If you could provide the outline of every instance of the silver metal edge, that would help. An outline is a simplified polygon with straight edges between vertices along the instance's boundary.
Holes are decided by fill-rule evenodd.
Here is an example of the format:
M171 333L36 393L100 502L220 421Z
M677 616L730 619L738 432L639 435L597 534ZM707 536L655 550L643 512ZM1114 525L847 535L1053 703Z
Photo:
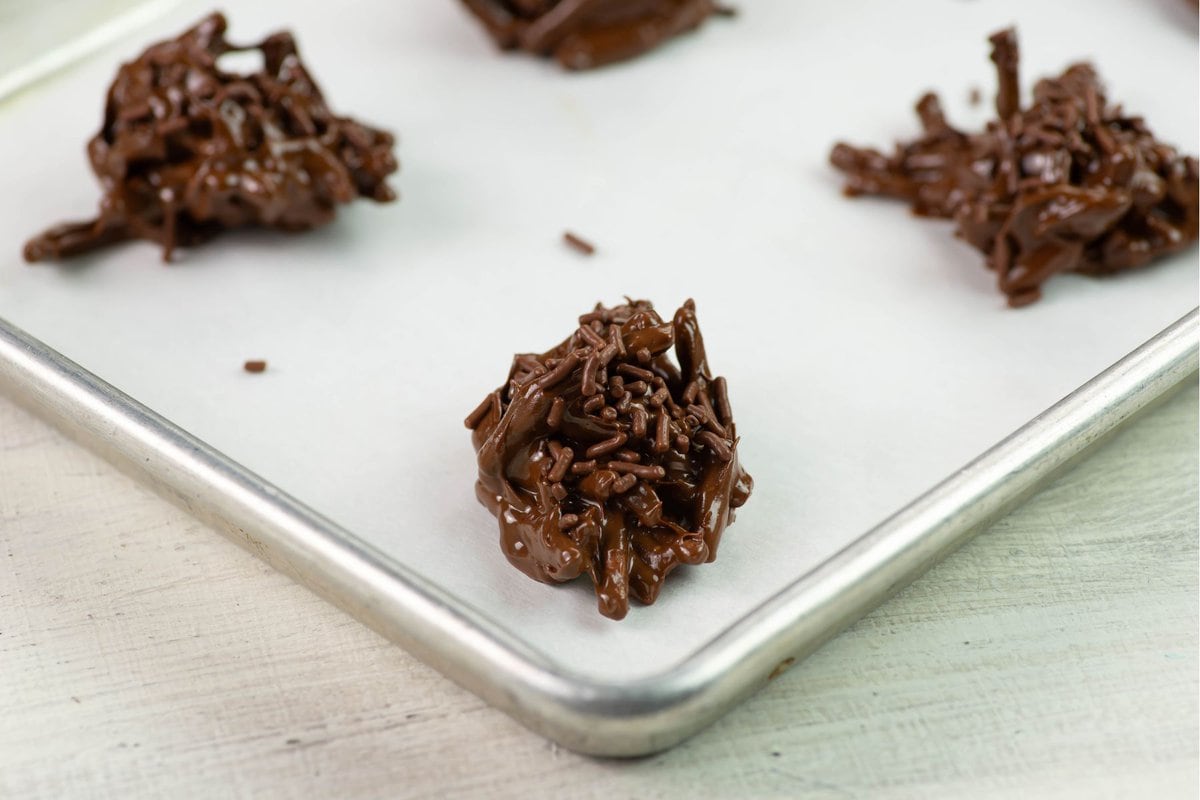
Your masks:
M181 0L143 0L138 4L129 8L105 22L62 43L21 67L0 75L0 103L67 68L161 17L178 5Z
M627 682L601 682L561 669L497 624L9 323L0 319L0 389L206 522L530 728L574 751L603 756L637 756L666 749L708 725L780 672L900 589L1140 410L1197 371L1199 312L1195 310L734 624L676 667L654 676Z

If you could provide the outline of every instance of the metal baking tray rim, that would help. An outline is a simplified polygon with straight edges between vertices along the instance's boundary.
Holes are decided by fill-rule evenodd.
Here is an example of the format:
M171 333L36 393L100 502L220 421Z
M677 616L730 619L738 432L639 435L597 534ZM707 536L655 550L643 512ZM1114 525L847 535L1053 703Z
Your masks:
M1200 309L1193 311L739 620L677 665L654 676L628 681L600 681L568 671L522 642L485 614L472 608L13 325L0 318L0 390L251 551L535 731L574 751L603 756L637 756L669 748L702 728L925 571L978 530L1014 506L1079 455L1197 371Z

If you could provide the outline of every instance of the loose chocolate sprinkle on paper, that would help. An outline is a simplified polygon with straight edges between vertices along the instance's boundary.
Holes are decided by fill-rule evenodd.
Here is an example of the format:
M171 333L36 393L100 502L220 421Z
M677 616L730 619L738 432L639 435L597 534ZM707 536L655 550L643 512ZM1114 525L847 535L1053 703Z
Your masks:
M596 248L591 243L568 231L563 234L564 243L583 254L589 256L595 254Z
M709 16L732 17L734 11L709 0L462 0L467 8L480 20L499 47L504 50L519 50L556 59L563 67L573 70L589 69L638 56L672 37L699 27Z
M265 371L267 367L267 362L264 360L246 360L243 366L245 372L252 373L261 373Z
M1013 29L992 35L992 58L998 72L997 117L981 132L968 134L948 125L935 94L923 95L916 107L925 135L897 148L892 156L839 142L830 154L833 165L846 174L846 195L881 194L909 201L917 215L954 219L957 235L982 251L1011 307L1023 306L1040 299L1042 283L1061 271L1103 275L1147 265L1155 259L1183 249L1198 238L1198 159L1179 155L1174 148L1156 140L1143 119L1109 105L1093 66L1085 63L1073 65L1057 78L1040 80L1034 87L1032 104L1022 110L1019 99L1018 48Z
M385 181L397 168L391 134L333 114L302 62L291 34L281 31L252 46L234 46L225 39L227 23L221 14L213 14L177 38L153 45L138 58L122 66L109 90L103 126L87 146L91 166L105 189L97 219L55 226L25 244L24 255L29 262L70 257L119 241L141 238L160 243L166 262L176 247L200 244L226 229L256 224L292 232L310 229L333 220L337 206L363 196L381 203L396 199ZM261 52L265 69L245 76L226 72L218 64L222 55L253 50Z
M645 300L610 308L600 306L579 318L579 329L546 354L515 356L508 379L466 418L478 456L477 498L498 517L502 550L511 563L531 578L548 583L568 581L587 573L595 586L601 614L618 620L627 614L630 595L647 605L656 599L666 577L679 564L700 564L714 559L722 532L748 498L753 483L737 461L737 435L724 382L711 376L693 304L690 300L666 323ZM548 370L541 378L534 378L536 365Z

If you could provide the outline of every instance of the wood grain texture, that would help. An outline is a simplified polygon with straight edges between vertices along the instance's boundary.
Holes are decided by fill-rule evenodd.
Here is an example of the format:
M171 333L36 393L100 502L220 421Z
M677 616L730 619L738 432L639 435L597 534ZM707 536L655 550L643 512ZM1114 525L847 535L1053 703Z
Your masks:
M564 752L530 733L0 398L0 797L528 797L978 797L1194 797L1198 771L1197 630L1197 391L1191 386L1108 444L1098 454L705 732L668 753L634 762L599 761Z

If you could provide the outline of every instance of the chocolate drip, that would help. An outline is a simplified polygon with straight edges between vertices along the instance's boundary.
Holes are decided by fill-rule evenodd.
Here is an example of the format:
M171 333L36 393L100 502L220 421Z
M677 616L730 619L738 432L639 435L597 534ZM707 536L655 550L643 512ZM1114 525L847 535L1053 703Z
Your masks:
M574 70L588 69L638 56L674 36L698 27L711 15L730 15L730 11L709 0L463 0L468 9L482 22L498 45L505 50L519 49L538 55L554 57L563 67Z
M175 39L153 45L135 60L122 66L109 90L102 128L87 146L90 163L105 190L96 220L58 225L25 244L24 255L28 261L69 257L121 240L140 238L160 243L166 261L176 247L196 245L227 229L254 224L296 232L324 224L334 217L337 205L362 196L383 203L396 198L384 180L397 169L391 134L333 114L302 62L290 33L276 33L255 46L237 47L225 41L226 19L215 13ZM263 54L264 70L246 75L227 73L217 65L220 55L255 50Z
M1196 158L1179 155L1174 148L1157 141L1141 118L1125 114L1119 106L1109 106L1092 65L1076 63L1057 78L1037 82L1031 106L1021 109L1018 90L1018 51L1015 32L1007 29L991 36L999 86L995 104L998 117L980 133L966 134L947 125L935 95L925 95L916 106L924 131L922 138L899 146L890 158L876 150L837 144L830 155L833 165L846 174L846 195L877 194L908 200L917 215L954 219L957 235L985 253L1010 306L1022 306L1040 299L1042 284L1055 273L1070 272L1099 275L1142 266L1194 243L1198 233L1198 167Z
M466 419L478 457L479 475L475 494L499 519L502 550L511 563L528 576L547 583L568 581L587 573L595 586L601 614L617 620L626 616L630 595L647 604L654 602L667 575L680 564L696 565L715 559L722 532L749 497L753 482L738 463L736 430L724 380L710 374L693 304L690 299L667 324L645 300L610 308L599 306L580 317L578 330L548 353L515 355L507 383L489 395ZM673 348L680 367L669 360Z

